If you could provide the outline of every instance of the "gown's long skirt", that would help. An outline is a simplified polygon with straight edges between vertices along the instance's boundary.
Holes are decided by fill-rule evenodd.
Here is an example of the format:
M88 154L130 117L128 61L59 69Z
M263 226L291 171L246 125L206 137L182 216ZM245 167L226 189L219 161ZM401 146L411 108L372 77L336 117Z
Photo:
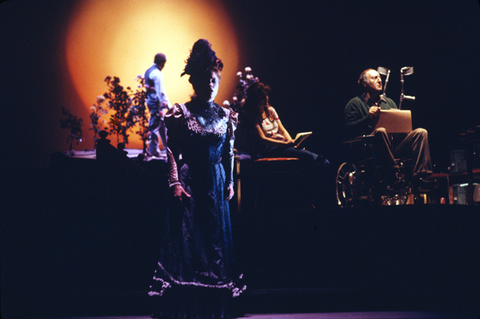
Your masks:
M183 200L183 205L172 199L169 206L162 234L163 242L160 253L160 257L149 294L155 299L153 318L230 318L234 316L231 312L231 304L232 298L237 296L246 288L238 282L241 277L234 274L231 228L228 201L225 200L225 172L222 163L205 163L191 162L195 164L182 163L179 172L180 181L185 190L192 197Z

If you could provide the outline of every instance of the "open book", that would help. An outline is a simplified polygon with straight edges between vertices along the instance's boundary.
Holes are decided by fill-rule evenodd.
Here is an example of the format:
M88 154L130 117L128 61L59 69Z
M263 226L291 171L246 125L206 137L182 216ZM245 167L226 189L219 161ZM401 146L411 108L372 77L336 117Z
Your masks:
M313 132L302 132L297 134L294 140L294 143L295 147L298 147L306 138L310 136Z
M380 110L380 116L378 121L376 125L375 124L375 129L379 127L384 127L388 133L408 133L412 131L412 124L411 111L407 110L389 109L391 110Z

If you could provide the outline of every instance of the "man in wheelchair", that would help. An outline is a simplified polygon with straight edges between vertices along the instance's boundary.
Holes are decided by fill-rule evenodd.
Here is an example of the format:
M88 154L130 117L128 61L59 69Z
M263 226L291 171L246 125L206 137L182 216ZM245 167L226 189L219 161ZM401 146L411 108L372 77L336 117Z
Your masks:
M428 134L426 130L422 128L418 128L408 133L396 137L396 141L392 141L390 134L384 127L375 127L380 117L380 110L398 109L394 101L382 94L383 90L382 80L380 75L375 69L367 69L361 73L358 82L362 90L362 94L351 99L347 104L345 108L345 117L344 124L348 138L355 138L368 135L372 136L373 146L377 163L384 170L385 178L389 184L395 184L398 180L398 175L399 167L395 159L402 158L411 158L413 162L412 175L411 183L416 187L420 187L427 183L425 177L429 176L432 172L432 167L428 139Z

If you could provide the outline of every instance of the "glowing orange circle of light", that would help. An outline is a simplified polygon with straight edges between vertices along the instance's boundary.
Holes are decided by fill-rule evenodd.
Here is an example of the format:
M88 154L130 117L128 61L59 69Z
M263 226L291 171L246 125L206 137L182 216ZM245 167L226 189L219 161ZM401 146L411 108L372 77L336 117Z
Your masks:
M233 26L223 5L219 0L135 0L82 0L70 21L66 42L66 55L69 73L76 90L85 108L89 109L96 100L96 96L104 94L108 89L104 81L106 76L118 76L124 87L137 88L136 76L143 74L147 68L153 64L154 55L159 52L166 54L167 62L163 71L167 93L172 103L188 101L193 92L187 76L180 77L193 43L200 38L208 39L212 43L212 47L223 61L225 66L222 76L222 81L216 102L220 104L226 99L230 98L236 85L236 74L239 62L237 40ZM140 138L132 133L128 147L141 147Z

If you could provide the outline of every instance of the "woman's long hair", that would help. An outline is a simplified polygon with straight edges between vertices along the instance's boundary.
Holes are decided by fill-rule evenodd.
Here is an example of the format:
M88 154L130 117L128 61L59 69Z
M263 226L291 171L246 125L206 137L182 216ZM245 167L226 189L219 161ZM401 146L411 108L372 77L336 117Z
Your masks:
M261 123L262 119L262 113L259 109L260 102L265 101L271 90L269 86L263 83L259 82L255 82L249 86L246 92L247 97L243 106L243 110L245 114L247 121L251 124ZM267 106L264 109L268 118L271 114Z

